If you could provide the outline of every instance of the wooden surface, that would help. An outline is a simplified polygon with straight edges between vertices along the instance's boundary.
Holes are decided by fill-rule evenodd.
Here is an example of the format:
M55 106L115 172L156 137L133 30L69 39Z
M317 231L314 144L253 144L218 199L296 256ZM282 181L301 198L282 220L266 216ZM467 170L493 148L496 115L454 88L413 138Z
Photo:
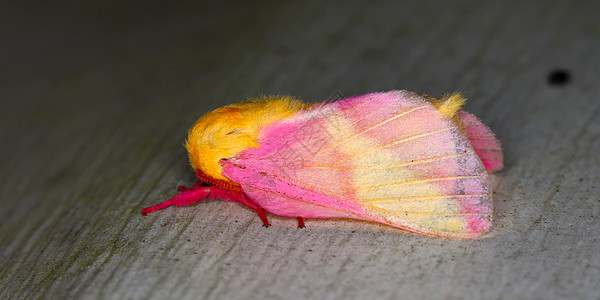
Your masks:
M181 299L241 299L302 298L307 299L416 298L550 299L555 298L598 299L600 292L600 6L598 1L457 1L347 2L326 6L318 2L233 2L217 5L106 1L95 4L29 4L0 4L0 97L2 118L0 168L0 299L34 298ZM484 239L464 241L420 237L378 224L343 220L307 220L305 229L297 230L295 220L269 215L273 226L264 229L254 212L238 204L212 200L191 207L165 210L142 218L138 210L173 196L177 185L194 183L182 143L188 127L202 114L217 107L262 94L290 94L310 101L402 88L441 97L445 92L460 91L470 100L466 108L486 122L496 132L506 151L506 169L493 177L496 193L493 231ZM571 82L557 86L548 83L547 74L560 67L571 73Z

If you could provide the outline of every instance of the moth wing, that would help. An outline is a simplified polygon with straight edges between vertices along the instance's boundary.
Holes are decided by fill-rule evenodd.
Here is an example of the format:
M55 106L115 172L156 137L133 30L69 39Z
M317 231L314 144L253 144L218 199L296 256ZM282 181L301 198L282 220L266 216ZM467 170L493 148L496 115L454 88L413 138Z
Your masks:
M423 97L407 91L393 91L350 98L323 105L276 123L262 130L259 139L259 147L246 150L224 163L223 174L241 185L245 193L264 209L276 214L294 217L343 217L375 221L426 235L453 238L473 238L485 234L491 226L492 198L485 168L468 140L455 124L445 118Z
M463 110L459 110L457 113L460 124L466 137L468 138L477 154L478 154L488 173L493 173L502 170L503 166L503 152L500 144L491 130L485 125L475 116Z

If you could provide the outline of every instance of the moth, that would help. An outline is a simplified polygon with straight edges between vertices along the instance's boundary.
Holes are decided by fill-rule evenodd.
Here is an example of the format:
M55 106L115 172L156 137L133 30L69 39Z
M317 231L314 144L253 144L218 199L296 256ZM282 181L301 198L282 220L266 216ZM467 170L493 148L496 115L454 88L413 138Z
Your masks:
M487 174L503 169L503 154L500 144L490 129L474 116L461 109L466 100L459 94L452 94L440 99L407 91L392 91L369 94L316 104L308 104L288 96L271 96L219 108L202 116L190 129L185 145L198 182L190 188L179 187L180 193L160 204L140 210L145 214L171 206L187 206L211 197L240 202L257 212L264 226L270 226L265 211L282 216L296 217L300 228L305 227L304 218L348 218L381 223L423 235L447 238L467 239L480 237L490 230L493 212L492 192Z

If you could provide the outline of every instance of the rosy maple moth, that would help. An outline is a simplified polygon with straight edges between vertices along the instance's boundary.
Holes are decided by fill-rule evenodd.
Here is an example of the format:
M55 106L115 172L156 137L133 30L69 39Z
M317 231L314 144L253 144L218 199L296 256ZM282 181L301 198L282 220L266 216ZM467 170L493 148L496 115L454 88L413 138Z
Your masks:
M465 239L480 237L490 230L493 212L492 195L488 174L503 169L503 153L493 133L475 117L460 108L466 100L457 93L439 99L407 91L392 91L370 94L316 104L307 104L288 96L267 97L222 107L204 115L189 130L186 146L191 164L199 181L191 188L179 187L180 193L165 202L142 210L144 214L169 207L190 205L210 197L240 202L255 210L265 226L270 226L264 210L279 215L298 218L299 227L304 227L304 218L348 218L378 222L413 232L430 236Z

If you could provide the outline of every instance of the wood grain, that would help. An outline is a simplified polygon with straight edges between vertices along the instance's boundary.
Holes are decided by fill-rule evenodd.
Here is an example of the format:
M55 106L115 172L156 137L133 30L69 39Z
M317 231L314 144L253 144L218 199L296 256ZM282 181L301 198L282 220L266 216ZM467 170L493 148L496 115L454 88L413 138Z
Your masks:
M0 62L1 147L0 152L0 298L212 299L304 298L309 299L420 298L549 299L553 298L594 299L600 295L600 221L600 50L600 8L597 1L538 1L468 2L403 1L372 4L364 2L325 5L319 2L234 2L219 4L130 2L44 4L2 3ZM446 240L408 234L382 225L346 220L306 220L306 229L297 229L295 220L270 215L273 226L264 229L254 212L238 204L212 200L188 208L172 208L143 217L138 210L171 197L178 185L194 183L182 143L188 127L204 112L260 94L290 94L309 101L404 88L441 97L445 92L460 91L469 99L466 109L479 117L494 130L505 148L506 169L493 177L495 188L494 228L487 238L469 241ZM570 71L572 80L564 85L550 85L546 76L558 68Z

